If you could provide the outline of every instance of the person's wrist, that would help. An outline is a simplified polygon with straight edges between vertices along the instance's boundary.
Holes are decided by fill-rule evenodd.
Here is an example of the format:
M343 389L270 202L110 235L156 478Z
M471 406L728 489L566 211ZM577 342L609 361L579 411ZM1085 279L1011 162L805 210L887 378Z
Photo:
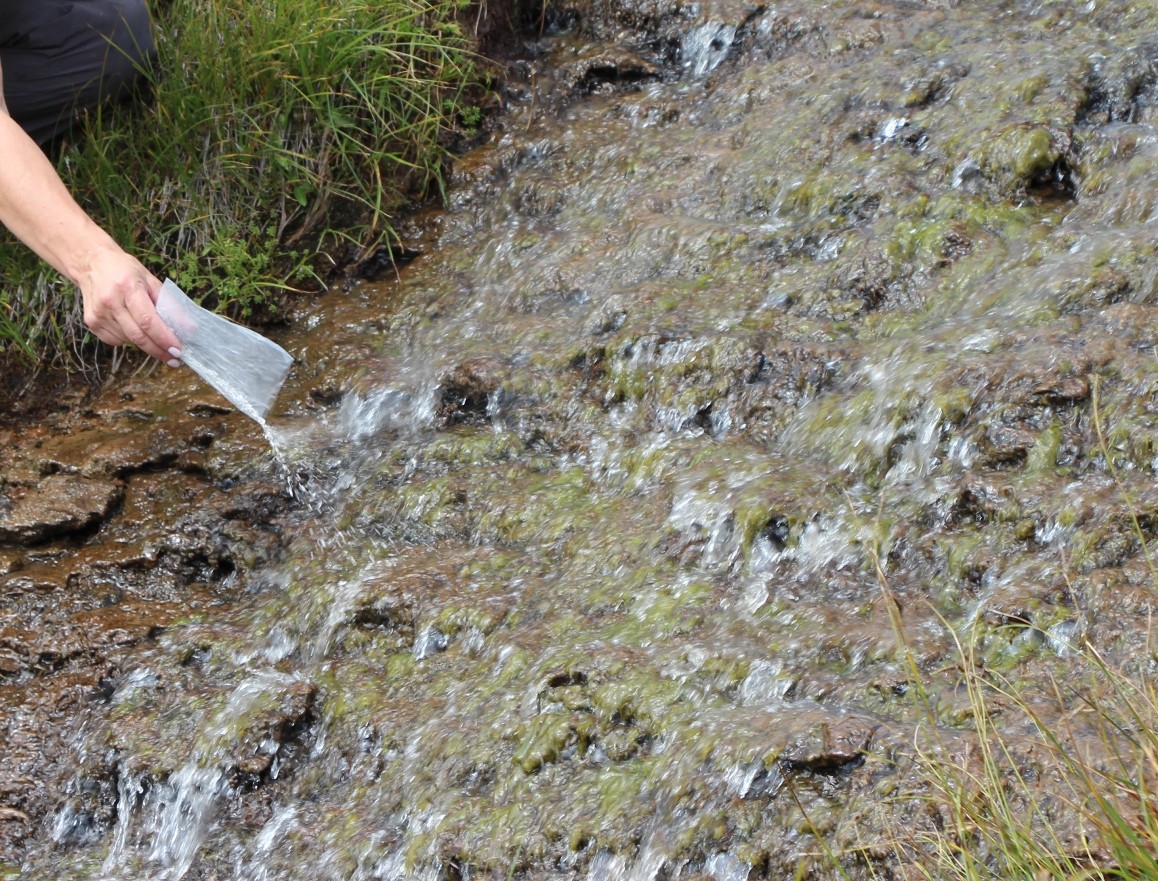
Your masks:
M67 263L62 269L62 274L83 290L92 286L112 262L125 259L129 257L113 239L97 226L94 231L89 231L81 243L70 251Z

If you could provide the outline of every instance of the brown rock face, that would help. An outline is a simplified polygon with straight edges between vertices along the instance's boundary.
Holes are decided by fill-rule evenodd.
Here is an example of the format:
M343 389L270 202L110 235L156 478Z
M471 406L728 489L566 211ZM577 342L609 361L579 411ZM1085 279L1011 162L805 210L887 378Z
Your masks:
M58 473L45 478L36 486L29 489L21 488L12 500L10 509L0 520L0 542L26 545L41 542L54 537L84 530L104 520L123 498L124 484L118 480L96 479Z

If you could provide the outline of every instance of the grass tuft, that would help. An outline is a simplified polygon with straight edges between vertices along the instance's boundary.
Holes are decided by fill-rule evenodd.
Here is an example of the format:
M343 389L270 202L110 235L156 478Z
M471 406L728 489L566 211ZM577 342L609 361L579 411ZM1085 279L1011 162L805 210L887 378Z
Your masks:
M1158 776L1158 699L1152 687L1108 666L1091 648L1081 651L1088 678L1081 687L1054 685L1054 699L1067 710L1073 724L1049 725L1027 700L1018 686L988 674L967 658L964 672L974 717L974 731L953 746L943 734L927 728L917 750L917 766L931 789L927 802L936 821L920 831L897 837L898 860L907 868L905 877L941 881L977 881L988 879L1158 879L1158 798L1153 788ZM1031 733L1020 736L1008 733L1017 722L1026 722Z

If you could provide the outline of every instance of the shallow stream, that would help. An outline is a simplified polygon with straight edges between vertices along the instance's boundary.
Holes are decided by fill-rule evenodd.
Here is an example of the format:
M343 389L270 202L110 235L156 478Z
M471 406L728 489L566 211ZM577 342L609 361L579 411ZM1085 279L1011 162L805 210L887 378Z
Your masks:
M246 474L293 490L293 502L276 514L277 551L209 573L213 594L119 656L98 699L68 716L71 780L21 847L22 877L33 879L351 879L582 878L603 881L887 876L904 863L904 836L938 821L916 756L934 741L951 762L966 762L975 727L964 658L1017 691L1046 725L1066 723L1080 740L1086 644L1135 675L1154 674L1153 577L1146 554L1158 507L1158 361L1155 356L1158 47L1151 4L797 2L764 6L722 2L688 6L628 2L552 12L553 27L509 71L502 129L457 164L446 210L418 216L405 233L412 260L395 277L334 291L304 309L280 341L299 361L270 425L281 463L240 416L207 449L206 475ZM1057 782L1022 713L996 714L1027 779ZM194 378L139 378L135 402ZM1059 798L1052 816L1064 841L1081 836Z

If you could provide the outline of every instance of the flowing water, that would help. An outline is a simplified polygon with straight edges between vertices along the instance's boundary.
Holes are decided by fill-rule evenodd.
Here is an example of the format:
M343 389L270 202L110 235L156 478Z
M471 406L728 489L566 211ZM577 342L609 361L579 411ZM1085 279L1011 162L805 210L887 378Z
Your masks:
M493 140L457 163L447 209L416 220L406 243L421 254L392 280L335 291L300 316L301 331L282 341L300 363L268 428L298 497L277 563L247 571L234 602L197 611L136 651L99 716L76 735L77 781L54 815L53 840L29 852L28 878L382 879L575 878L650 881L679 878L836 877L888 871L900 831L931 823L927 782L913 770L913 746L932 723L949 755L970 736L973 709L959 673L962 650L1030 696L1047 724L1065 715L1046 683L1084 676L1075 651L1085 642L1147 674L1156 660L1148 630L1153 587L1144 547L1153 530L1157 364L1154 354L1158 134L1152 117L1158 57L1144 3L843 3L585 8L510 68L510 110ZM108 818L81 842L71 835L80 816ZM84 783L112 775L115 795ZM1010 737L1032 733L1010 714ZM1025 759L1044 779L1046 759Z

